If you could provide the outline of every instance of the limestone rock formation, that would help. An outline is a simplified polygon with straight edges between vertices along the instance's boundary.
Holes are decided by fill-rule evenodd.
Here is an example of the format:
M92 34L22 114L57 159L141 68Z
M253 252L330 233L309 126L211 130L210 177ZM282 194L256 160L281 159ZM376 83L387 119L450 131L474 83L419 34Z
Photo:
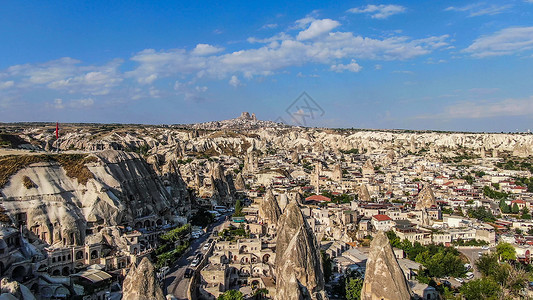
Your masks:
M245 183L244 179L242 175L242 173L240 173L236 175L235 184L235 189L238 190L244 190L245 188Z
M105 150L89 156L90 160L83 165L90 176L86 183L81 183L59 164L53 161L45 161L34 163L14 173L0 191L6 199L11 199L17 201L6 201L4 205L7 214L13 216L19 213L25 213L27 217L27 227L38 235L37 237L49 244L61 243L65 245L83 245L87 228L96 225L111 226L122 225L140 227L136 219L147 216L163 219L170 219L180 214L187 196L186 186L178 172L167 171L168 176L164 181L157 175L149 164L137 154L112 150ZM35 188L28 189L20 184L25 176L35 183ZM74 162L78 158L74 156L69 159Z
M417 202L415 208L416 209L418 210L427 209L437 205L435 196L431 187L429 184L426 184L422 189L418 195L417 198Z
M284 194L280 194L278 203L281 211L282 213L287 205L288 205L289 201L287 193L282 193Z
M358 199L363 202L370 202L371 200L371 198L366 184L362 184L359 189L358 195Z
M217 162L213 162L211 165L211 169L210 172L212 180L212 188L216 190L216 193L220 196L219 201L220 205L232 206L234 203L233 198L235 189L231 175L225 176L224 169L221 164Z
M371 160L369 159L368 158L362 168L362 171L363 175L373 175L375 172L374 167Z
M155 271L154 267L147 257L144 257L136 268L133 265L123 283L123 300L165 300L162 289L160 287L155 275Z
M406 300L411 299L411 293L406 279L397 261L388 239L385 233L381 231L376 234L372 241L370 251L366 265L366 270L365 277L361 294L361 300L374 300L378 299L387 300Z
M0 300L9 300L13 299L24 300L35 300L35 297L27 287L21 284L16 281L10 281L6 278L2 278L0 282L0 289L1 287L0 296Z
M259 216L263 221L272 225L276 226L281 215L281 210L277 201L271 189L269 189L261 202L259 209Z
M324 278L320 254L317 241L312 230L296 202L291 202L286 208L278 223L278 233L276 247L276 258L275 262L276 276L276 294L275 299L280 300L307 299L320 300L327 299L324 289Z

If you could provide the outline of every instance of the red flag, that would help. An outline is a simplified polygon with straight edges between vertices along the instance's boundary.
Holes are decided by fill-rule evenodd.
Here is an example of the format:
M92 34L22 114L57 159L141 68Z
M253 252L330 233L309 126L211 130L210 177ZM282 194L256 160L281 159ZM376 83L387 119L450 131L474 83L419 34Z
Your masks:
M60 138L59 137L59 129L58 122L56 122L56 132L55 130L56 139Z

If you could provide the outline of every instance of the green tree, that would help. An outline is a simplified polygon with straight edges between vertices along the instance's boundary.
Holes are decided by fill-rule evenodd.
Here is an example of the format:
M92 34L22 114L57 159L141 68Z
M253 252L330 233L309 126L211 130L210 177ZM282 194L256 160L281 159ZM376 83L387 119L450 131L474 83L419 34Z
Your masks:
M401 241L399 237L397 236L393 230L389 230L391 231L387 231L386 234L392 247L401 248Z
M475 263L476 266L478 271L484 276L488 276L492 274L495 274L499 267L500 266L498 262L498 254L493 252L491 253L484 253Z
M516 260L516 253L515 249L511 244L503 242L500 242L496 247L496 251L501 261L502 260L508 261L512 260Z
M500 285L492 279L487 277L480 279L476 279L466 283L462 286L460 290L463 296L467 300L494 300L499 299L499 295L501 291Z
M204 227L208 225L214 221L214 219L213 215L203 208L201 206L196 213L191 217L191 224L199 226Z
M221 300L244 300L244 296L243 296L242 292L235 290L228 290L222 294L216 299Z
M358 278L350 278L346 280L346 299L349 300L360 300L361 298L361 293L363 285L363 280Z
M244 213L242 211L243 207L240 199L238 199L235 204L235 210L233 216L236 217L240 217L244 216Z
M504 199L501 199L499 203L499 206L502 213L510 213L511 211L509 206Z
M523 219L530 220L532 218L528 208L526 207L524 207L522 211L522 213L521 218Z
M332 259L324 252L326 251L321 251L321 256L323 268L324 278L326 283L328 283L333 272L333 270Z
M255 290L252 296L257 300L259 300L266 299L266 295L270 294L269 293L268 289L264 288L260 288Z
M517 204L515 202L512 206L512 213L514 214L518 214L519 212L519 208Z

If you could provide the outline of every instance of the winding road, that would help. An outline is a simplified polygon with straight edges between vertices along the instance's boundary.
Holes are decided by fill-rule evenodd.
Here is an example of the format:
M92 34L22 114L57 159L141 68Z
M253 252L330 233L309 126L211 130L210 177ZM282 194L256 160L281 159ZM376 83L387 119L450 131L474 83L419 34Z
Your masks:
M177 300L187 300L188 288L190 279L184 277L185 271L196 255L197 251L203 254L207 251L202 250L202 246L205 244L206 240L213 237L212 234L213 230L225 222L227 214L221 216L221 217L214 223L209 225L206 233L197 239L191 241L191 244L188 251L179 259L175 265L171 267L163 282L163 291L165 295L172 294Z

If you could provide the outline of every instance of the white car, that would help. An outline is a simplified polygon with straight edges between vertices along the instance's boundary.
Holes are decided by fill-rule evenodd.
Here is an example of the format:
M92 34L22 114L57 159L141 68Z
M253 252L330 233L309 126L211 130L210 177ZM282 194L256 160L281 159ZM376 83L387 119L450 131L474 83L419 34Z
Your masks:
M489 246L483 246L482 249L485 250L489 250Z
M200 261L199 259L195 258L192 262L190 266L193 267L199 266L198 265Z
M461 278L456 278L457 281L461 283L464 283L464 280Z
M210 246L209 242L208 244L207 242L203 247L202 249L204 250L208 250Z

